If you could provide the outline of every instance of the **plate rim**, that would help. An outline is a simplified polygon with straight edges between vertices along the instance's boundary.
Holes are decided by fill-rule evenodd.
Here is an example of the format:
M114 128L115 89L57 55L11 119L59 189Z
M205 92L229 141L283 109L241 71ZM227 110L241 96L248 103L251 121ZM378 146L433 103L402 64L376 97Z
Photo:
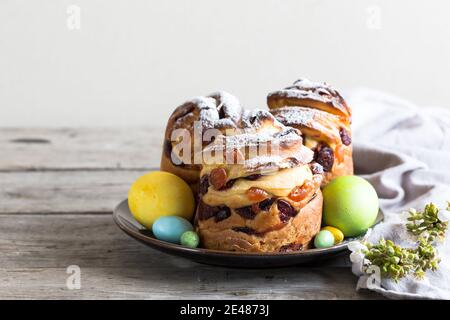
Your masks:
M141 241L159 248L179 252L183 252L198 255L209 255L235 257L258 258L275 258L286 257L315 256L320 256L327 253L331 254L340 252L348 249L348 244L355 240L349 240L333 246L325 248L313 248L302 251L284 252L267 252L263 253L257 252L242 252L219 250L200 248L191 248L177 244L171 243L154 238L135 231L128 227L119 220L124 219L119 212L121 207L125 205L129 208L128 203L128 197L116 205L113 211L113 219L116 225L125 233L136 240ZM137 224L141 226L143 230L148 230L135 219L131 216Z

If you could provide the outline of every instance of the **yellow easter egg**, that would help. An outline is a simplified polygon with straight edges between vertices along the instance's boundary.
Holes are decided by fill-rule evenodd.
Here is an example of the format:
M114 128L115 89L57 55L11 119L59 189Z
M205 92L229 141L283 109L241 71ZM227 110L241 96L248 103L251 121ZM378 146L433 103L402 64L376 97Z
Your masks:
M137 221L147 228L151 229L153 222L162 216L179 216L191 221L193 216L195 207L195 200L191 189L184 180L173 174L167 172L155 171L142 176L135 181L129 190L128 197L128 202L130 210Z
M323 227L322 230L327 230L332 233L335 240L334 244L337 244L343 241L344 237L344 235L342 231L334 227L330 226L325 226L327 227Z

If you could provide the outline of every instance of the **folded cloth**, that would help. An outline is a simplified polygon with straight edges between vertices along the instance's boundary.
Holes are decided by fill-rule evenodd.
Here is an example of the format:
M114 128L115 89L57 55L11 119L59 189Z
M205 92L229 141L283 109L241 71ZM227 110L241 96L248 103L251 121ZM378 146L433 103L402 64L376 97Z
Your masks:
M397 244L407 247L413 245L414 241L406 230L406 211L410 208L422 209L426 203L432 202L443 208L450 199L450 110L434 107L418 107L406 101L373 90L359 89L350 92L346 98L354 113L353 120L354 154L355 172L370 181L377 191L380 201L380 207L384 215L384 221L373 228L367 238L368 242L375 243L382 237L393 240ZM381 282L369 283L370 279L367 275L360 272L360 261L353 261L352 271L360 277L356 289L367 288L380 293L389 298L450 299L450 236L448 232L446 241L437 246L441 262L437 271L428 271L423 281L408 275L397 283L389 279L381 279Z

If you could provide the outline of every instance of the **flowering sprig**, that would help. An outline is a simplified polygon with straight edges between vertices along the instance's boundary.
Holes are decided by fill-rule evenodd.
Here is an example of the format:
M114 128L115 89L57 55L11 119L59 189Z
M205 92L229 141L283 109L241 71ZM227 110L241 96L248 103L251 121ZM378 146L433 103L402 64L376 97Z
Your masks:
M431 203L426 205L423 211L409 210L409 215L406 227L411 234L418 236L416 248L404 248L389 240L382 239L376 244L365 242L361 251L365 257L366 265L374 265L380 268L381 275L390 278L396 282L407 275L412 274L420 280L424 277L427 270L437 271L440 260L437 250L432 244L437 240L443 241L448 227L448 221L443 221L439 212L439 208ZM449 201L446 210L450 211L450 203Z
M448 221L442 221L439 216L439 208L432 203L428 203L425 207L423 211L417 211L414 209L409 209L409 216L407 220L410 222L406 225L408 231L417 236L423 235L423 237L427 237L430 242L432 242L436 239L441 241L445 238L445 234L448 228ZM450 201L448 206L446 210L450 210Z
M416 259L416 255L408 250L401 247L395 244L390 240L381 239L378 244L374 244L366 243L367 250L364 251L365 257L369 260L370 264L375 265L379 267L382 275L391 278L396 281L406 275L414 269L414 263Z

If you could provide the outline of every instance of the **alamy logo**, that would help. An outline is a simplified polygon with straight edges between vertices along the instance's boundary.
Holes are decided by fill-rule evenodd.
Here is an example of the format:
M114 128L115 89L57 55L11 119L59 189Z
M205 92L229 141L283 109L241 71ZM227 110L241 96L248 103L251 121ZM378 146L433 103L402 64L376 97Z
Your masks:
M66 12L68 16L67 17L66 24L68 29L71 30L80 30L81 28L81 9L79 6L75 5L69 5L67 8Z
M66 272L69 276L66 280L66 285L69 290L77 290L81 289L81 270L79 266L77 265L71 265L67 267Z
M368 289L380 288L381 278L381 271L379 267L375 265L371 265L366 269L366 273L371 275L367 278L367 280L366 284Z
M366 25L368 29L373 30L380 30L381 28L381 9L380 7L376 5L371 5L373 6L369 6L366 10L368 17L367 15Z
M281 153L282 145L286 145L297 142L298 136L294 135L272 140L266 136L257 134L251 135L246 135L245 129L228 129L223 132L217 129L209 129L203 130L201 121L194 121L193 128L193 132L186 129L176 129L172 131L169 143L171 144L170 151L171 160L175 165L188 164L243 164L247 160L256 157L264 157L277 156ZM244 139L243 135L247 136L247 140ZM206 143L207 147L203 147Z

